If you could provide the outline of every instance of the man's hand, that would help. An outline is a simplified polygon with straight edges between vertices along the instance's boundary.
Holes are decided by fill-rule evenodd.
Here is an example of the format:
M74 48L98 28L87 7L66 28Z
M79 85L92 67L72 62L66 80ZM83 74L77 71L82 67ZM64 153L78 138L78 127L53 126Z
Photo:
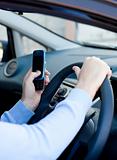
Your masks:
M74 65L73 69L75 72L78 79L79 79L76 85L76 88L79 88L85 90L87 92L88 92L92 99L93 99L97 91L103 82L106 76L111 77L112 73L109 66L103 61L101 59L94 57L88 57L84 62L83 66L82 67L80 71L79 67L75 66Z
M21 99L25 106L31 110L34 111L37 107L40 101L41 97L41 95L43 91L37 91L36 92L35 87L33 83L34 78L38 77L41 73L40 71L34 72L31 71L31 68L26 75L23 82L23 88L22 97ZM50 74L47 70L45 73L45 85L48 85L49 81L49 76Z

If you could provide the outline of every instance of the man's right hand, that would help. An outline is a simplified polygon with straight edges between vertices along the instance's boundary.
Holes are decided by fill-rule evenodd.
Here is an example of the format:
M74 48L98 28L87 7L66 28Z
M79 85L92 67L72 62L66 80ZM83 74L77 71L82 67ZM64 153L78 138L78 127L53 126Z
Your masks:
M82 67L80 71L79 67L75 66L74 65L73 70L75 71L77 78L78 76L78 81L76 85L76 88L79 88L85 90L89 94L92 99L93 99L97 91L103 82L106 76L111 77L112 73L109 66L103 61L101 59L94 57L90 57L86 58Z
M31 68L26 75L23 82L23 90L21 99L25 106L29 109L33 111L36 109L40 101L41 97L43 91L37 90L35 90L34 84L33 82L34 78L38 77L41 73L40 71L34 72L31 71ZM45 83L44 81L45 86L47 86L49 82L49 76L50 74L46 69L45 74Z

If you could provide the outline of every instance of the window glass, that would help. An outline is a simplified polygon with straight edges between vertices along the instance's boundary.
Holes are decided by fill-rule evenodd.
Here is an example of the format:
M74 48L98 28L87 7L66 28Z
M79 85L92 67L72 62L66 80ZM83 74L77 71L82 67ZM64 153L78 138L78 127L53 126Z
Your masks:
M0 24L0 62L3 56L3 52L4 50L7 46L8 41L7 34L6 26L5 28L4 26Z
M38 50L38 49L46 51L46 48L42 45L24 36L23 35L22 41L23 39L23 44L24 52L25 56L27 54L31 54L34 50Z
M64 19L50 16L40 14L26 13L22 16L26 17L31 20L37 23L54 32L65 38L66 38L75 42L85 42L98 44L107 45L107 46L110 45L117 46L117 33L114 33L110 31L96 27L95 27L89 25L78 23Z
M79 41L91 43L106 45L110 45L117 46L117 33L112 32L107 30L92 26L83 24L78 24L77 41Z
M23 16L35 22L36 23L37 23L48 29L57 34L63 37L71 40L75 40L76 38L75 32L76 30L76 23L72 21L66 20L58 17L50 16L45 15L41 14L28 13L24 13Z

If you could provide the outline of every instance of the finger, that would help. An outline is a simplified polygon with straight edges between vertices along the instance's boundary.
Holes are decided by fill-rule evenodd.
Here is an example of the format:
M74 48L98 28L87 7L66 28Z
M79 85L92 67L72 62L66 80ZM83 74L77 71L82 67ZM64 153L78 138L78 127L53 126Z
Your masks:
M86 57L85 60L87 60L91 59L91 57Z
M80 70L81 69L77 66L73 66L72 68L74 71L78 79L79 76Z
M111 78L112 74L112 72L110 68L107 75L109 79Z
M51 73L47 70L44 72L46 73L44 74L49 76L50 74Z
M47 85L48 85L48 84L50 81L49 76L46 75L45 77L45 81L44 84Z
M30 72L27 78L28 80L32 81L42 73L39 71L35 71L37 72Z

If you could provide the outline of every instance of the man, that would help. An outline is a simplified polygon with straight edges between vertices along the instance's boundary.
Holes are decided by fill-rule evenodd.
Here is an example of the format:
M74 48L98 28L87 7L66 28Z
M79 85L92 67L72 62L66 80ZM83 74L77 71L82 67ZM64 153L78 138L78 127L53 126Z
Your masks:
M21 115L19 117L20 121L15 116L12 111L2 116L0 124L0 143L1 141L0 150L0 159L5 160L56 160L63 151L69 144L73 139L81 127L84 121L85 116L92 103L92 100L96 93L98 89L107 75L110 77L111 75L111 71L108 65L99 59L94 57L90 58L90 57L85 60L81 70L76 66L73 67L74 72L75 70L76 75L79 79L75 87L64 101L60 102L56 107L54 111L47 116L36 124L31 125L23 124L28 121L26 119L22 121ZM38 76L41 72L35 73L29 72L26 76L24 80L23 91L22 97L20 102L21 110L28 108L27 115L22 115L22 116L26 116L28 120L31 115L27 116L29 114L35 114L31 111L34 111L40 100L41 96L41 92L36 92L33 83L33 79ZM46 83L48 83L48 73L46 73ZM14 123L20 123L18 124L11 124ZM8 122L1 122L6 121Z

